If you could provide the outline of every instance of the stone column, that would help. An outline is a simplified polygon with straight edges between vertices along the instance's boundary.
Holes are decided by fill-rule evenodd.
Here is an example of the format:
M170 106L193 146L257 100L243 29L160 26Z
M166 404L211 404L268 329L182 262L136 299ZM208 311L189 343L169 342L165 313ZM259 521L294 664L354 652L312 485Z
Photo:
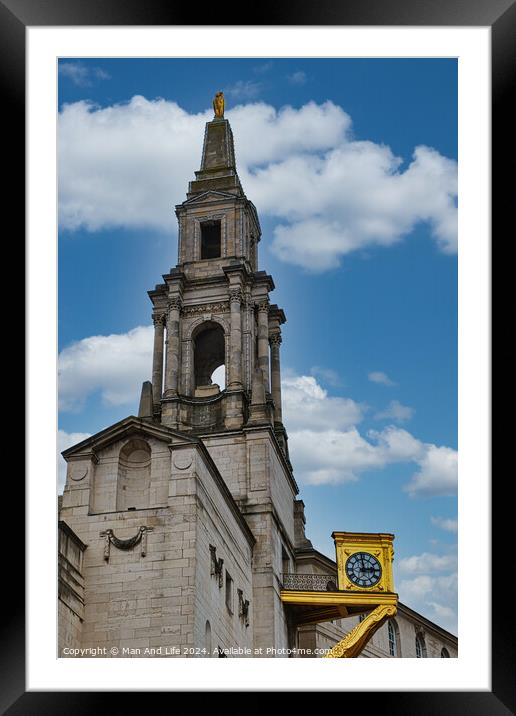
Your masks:
M168 308L167 325L167 352L165 382L165 396L170 397L178 394L179 366L179 360L180 338L179 333L180 313L182 302L180 296L174 296L169 302Z
M269 364L268 315L269 305L268 300L264 299L258 305L258 367L262 370L264 378L264 384L266 392L270 393L269 370Z
M154 341L153 356L152 379L152 392L153 402L155 405L159 404L162 396L163 368L164 344L164 328L165 316L162 314L153 314L154 330Z
M281 381L280 362L280 345L282 341L280 332L279 331L270 335L269 339L271 350L271 391L275 409L275 422L282 423Z
M230 291L230 346L229 369L229 381L228 388L233 389L237 389L242 388L242 331L241 306L243 299L241 288L232 288Z

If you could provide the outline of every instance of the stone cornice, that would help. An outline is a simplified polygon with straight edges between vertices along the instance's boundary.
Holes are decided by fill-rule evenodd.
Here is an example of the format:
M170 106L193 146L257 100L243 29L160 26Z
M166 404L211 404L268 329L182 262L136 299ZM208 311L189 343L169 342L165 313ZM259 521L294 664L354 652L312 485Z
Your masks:
M241 274L243 280L247 283L251 279L253 275L248 271L246 264L242 261L234 261L229 264L222 267L222 270L229 279L230 274Z
M279 308L277 304L271 304L269 308L269 318L278 320L280 325L286 323L286 318L283 309Z
M251 288L259 288L264 287L269 291L274 290L274 283L272 277L263 271L255 272L250 272L246 260L235 259L234 262L222 267L221 273L199 278L187 278L184 272L177 267L171 269L169 273L162 275L166 283L156 284L155 288L146 292L157 309L162 307L158 304L168 299L170 285L178 285L184 299L187 293L194 291L202 287L217 286L227 288L229 275L240 273L243 279L242 284ZM271 308L276 309L280 312L274 314L284 318L284 312L274 304ZM196 263L196 261L189 261L180 265L185 268Z
M152 437L169 442L172 435L180 441L184 441L192 443L196 442L196 438L191 438L183 433L171 429L143 418L138 418L134 416L130 416L95 434L75 445L68 448L61 453L66 461L73 458L76 454L88 450L98 450L116 441L138 432L143 432Z
M211 189L196 195L175 206L176 214L179 213L185 212L189 206L197 204L222 203L223 202L239 200L245 197L238 197L231 193L219 190ZM209 195L214 195L215 199L207 199Z
M166 284L156 284L154 289L147 291L147 293L154 306L158 306L161 302L166 301L168 294L168 289Z
M264 271L257 271L252 274L253 281L256 286L265 286L269 292L274 290L275 286L274 282L271 276Z
M186 275L177 267L173 267L168 274L163 274L163 278L167 286L174 285L178 285L179 289L182 289L186 282Z

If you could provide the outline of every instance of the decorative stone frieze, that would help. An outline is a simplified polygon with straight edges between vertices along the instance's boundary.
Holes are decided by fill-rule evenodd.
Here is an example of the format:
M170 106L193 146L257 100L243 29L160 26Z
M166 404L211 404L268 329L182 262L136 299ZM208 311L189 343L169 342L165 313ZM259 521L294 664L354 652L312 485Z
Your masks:
M243 592L241 589L237 589L238 598L239 602L239 608L238 613L244 624L246 628L249 626L249 608L250 604L249 600L244 599Z
M144 558L147 552L147 533L153 530L153 528L144 526L140 526L136 534L132 537L124 540L116 537L113 530L109 529L100 533L100 536L105 538L104 559L105 561L109 561L110 555L110 546L112 545L118 549L126 551L131 549L141 543L140 555Z
M208 314L214 313L216 314L229 312L230 308L229 303L223 302L219 302L217 303L208 303L192 306L185 306L182 310L182 315L185 317L190 317L196 315L210 313Z
M211 568L210 575L218 578L218 585L221 589L223 585L223 568L224 560L221 558L217 558L216 553L216 547L210 544L209 546L211 559Z

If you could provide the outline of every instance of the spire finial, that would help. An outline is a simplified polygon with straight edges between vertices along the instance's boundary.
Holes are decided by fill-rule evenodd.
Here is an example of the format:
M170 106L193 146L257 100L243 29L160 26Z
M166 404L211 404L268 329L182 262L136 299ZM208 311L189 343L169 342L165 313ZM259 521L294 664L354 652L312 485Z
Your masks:
M222 91L217 92L213 101L213 106L215 114L215 118L224 118L224 95Z

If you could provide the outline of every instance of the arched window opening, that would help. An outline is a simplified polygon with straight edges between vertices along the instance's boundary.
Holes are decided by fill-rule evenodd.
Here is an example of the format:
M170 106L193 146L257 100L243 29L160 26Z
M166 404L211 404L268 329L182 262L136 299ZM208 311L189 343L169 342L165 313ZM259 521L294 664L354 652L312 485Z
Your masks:
M211 626L209 620L207 620L205 626L205 641L206 657L208 658L212 656L212 643Z
M401 650L399 629L396 621L392 619L388 621L388 632L389 652L390 656L395 657L401 657Z
M151 450L149 444L144 440L134 438L124 445L119 454L117 488L117 510L130 510L147 508L149 504L151 468Z
M389 652L390 656L396 656L396 644L395 633L394 628L390 620L388 623L388 634L389 648Z
M443 647L441 650L441 658L450 658L450 655L447 649Z
M196 397L207 397L218 393L221 388L220 384L213 382L212 378L215 372L225 364L225 342L224 329L217 323L208 321L200 326L193 337L195 394Z
M426 658L427 656L426 649L426 645L423 637L419 635L415 639L416 653L416 658Z

